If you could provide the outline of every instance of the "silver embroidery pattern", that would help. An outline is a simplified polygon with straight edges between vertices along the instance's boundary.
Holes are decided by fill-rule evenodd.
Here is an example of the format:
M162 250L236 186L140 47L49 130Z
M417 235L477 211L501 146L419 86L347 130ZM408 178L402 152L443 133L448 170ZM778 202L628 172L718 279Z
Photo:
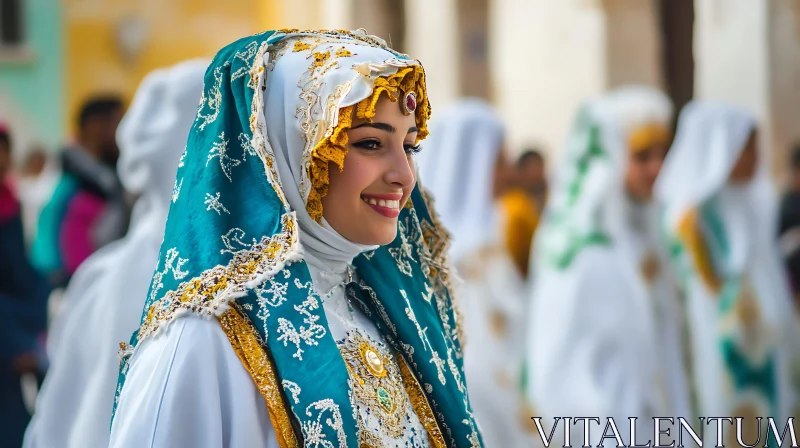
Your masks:
M277 307L285 302L289 284L284 282L277 282L272 278L267 281L268 289L265 284L260 285L255 291L259 308L256 315L262 322L264 337L268 338L269 333L268 318L270 314L267 306ZM286 269L284 269L285 274L290 272Z
M299 396L301 389L299 385L294 382L287 380L283 380L282 383L283 388L289 392L292 400L295 404L299 404Z
M418 322L415 315L406 292L403 290L399 290L408 305L405 309L406 314L410 320L414 323L420 338L423 343L423 347L426 347L426 351L430 349L431 355L430 362L436 366L439 380L442 385L446 385L445 368L444 370L445 363L434 349L427 336L427 327L423 329Z
M207 96L205 91L202 92L198 113L196 119L201 121L198 126L199 130L203 130L217 119L222 103L222 94L221 89L223 81L223 75L222 70L230 65L230 62L225 62L222 66L215 68L213 74L215 81ZM211 112L207 114L202 114L203 108L208 108Z
M240 133L238 138L243 152L243 161L246 161L248 156L254 157L258 157L257 153L250 138L244 133Z
M339 407L332 399L325 399L314 402L306 408L306 414L310 417L314 417L313 411L317 412L316 420L309 420L302 422L301 428L304 440L304 446L308 448L337 448L332 441L327 440L323 431L326 426L333 428L337 431L338 447L343 448L347 446L346 436ZM324 413L330 413L329 417L323 419Z
M172 193L172 198L171 196L172 203L176 203L179 197L181 188L182 188L183 178L181 178L179 183L177 178L175 182Z
M234 254L239 251L248 249L257 243L254 237L251 242L245 242L244 239L246 235L245 231L239 228L234 228L229 230L226 234L221 236L222 241L226 249L221 250L221 253L229 253Z
M206 193L205 198L204 204L207 206L206 211L213 211L220 215L223 213L230 214L229 210L221 203L220 198L220 194L218 191L213 197L210 193Z
M300 284L299 280L295 278L295 285L299 288L308 288L310 292L306 300L299 305L293 305L296 311L304 316L303 321L307 326L303 325L296 328L294 324L285 318L279 318L277 331L280 335L277 340L282 341L286 347L290 343L295 344L296 350L292 356L302 361L302 354L304 351L300 346L304 344L310 346L315 346L319 344L316 342L327 334L326 328L318 323L320 316L310 313L320 308L320 302L317 295L313 291L313 286L310 281L304 285Z
M249 73L249 66L253 58L256 54L259 46L258 42L254 41L247 45L244 50L236 53L235 58L242 60L244 62L244 66L235 71L231 76L231 81L236 80Z
M188 259L182 258L179 257L179 253L175 248L171 248L167 252L165 257L163 270L156 272L153 277L150 297L152 301L157 297L158 293L163 286L163 280L164 276L171 272L175 280L181 280L188 275L188 271L182 271L181 269L184 264L188 262Z
M413 260L412 256L413 248L406 236L406 227L402 221L398 221L398 233L401 239L401 244L399 248L390 248L388 251L394 260L400 272L410 277L413 277L411 263Z
M187 155L188 149L188 145L184 150L180 158L178 168L180 168L184 167L185 158Z
M382 320L389 330L392 336L397 337L397 331L396 327L389 317L387 312L385 308L382 303L378 300L377 295L374 290L361 280L359 283L360 288L368 293L378 313Z
M224 131L218 137L219 141L214 143L213 143L206 162L206 167L214 158L218 158L221 168L223 172L230 182L233 182L231 172L232 168L240 165L242 161L233 158L228 155L228 141L225 137Z

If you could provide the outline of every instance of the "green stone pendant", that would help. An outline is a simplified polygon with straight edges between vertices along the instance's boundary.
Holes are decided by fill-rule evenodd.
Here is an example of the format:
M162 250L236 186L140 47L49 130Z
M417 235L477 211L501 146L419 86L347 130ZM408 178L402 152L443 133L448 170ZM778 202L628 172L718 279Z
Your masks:
M388 412L391 412L393 408L393 404L390 395L384 388L380 387L377 390L377 394L380 405Z

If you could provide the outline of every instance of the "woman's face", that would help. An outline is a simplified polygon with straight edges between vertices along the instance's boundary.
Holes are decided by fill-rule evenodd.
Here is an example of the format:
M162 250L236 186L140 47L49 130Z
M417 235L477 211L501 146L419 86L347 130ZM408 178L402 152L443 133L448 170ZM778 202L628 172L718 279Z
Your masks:
M755 174L758 162L757 139L757 134L754 130L750 135L742 152L733 168L729 177L729 182L736 184L741 184L749 182Z
M643 202L649 202L652 198L654 185L661 168L667 152L667 145L656 145L649 148L635 152L629 151L627 169L625 176L625 186L629 197L636 201Z
M414 114L406 115L402 112L400 103L391 101L383 94L376 105L376 113L371 123L354 117L352 126L348 133L348 149L342 172L332 163L329 171L330 181L328 193L322 199L324 217L334 229L351 242L369 245L386 245L396 237L398 215L409 197L416 183L416 175L412 155L418 149L414 147L417 132Z

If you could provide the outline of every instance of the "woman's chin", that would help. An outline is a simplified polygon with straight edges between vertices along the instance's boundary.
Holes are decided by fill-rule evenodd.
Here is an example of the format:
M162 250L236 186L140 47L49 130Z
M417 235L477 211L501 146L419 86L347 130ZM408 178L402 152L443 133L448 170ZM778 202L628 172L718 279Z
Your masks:
M397 229L396 220L394 220L394 226L390 227L386 225L377 225L366 230L359 235L358 241L352 241L359 244L368 245L374 245L383 246L392 243L396 237L397 233Z

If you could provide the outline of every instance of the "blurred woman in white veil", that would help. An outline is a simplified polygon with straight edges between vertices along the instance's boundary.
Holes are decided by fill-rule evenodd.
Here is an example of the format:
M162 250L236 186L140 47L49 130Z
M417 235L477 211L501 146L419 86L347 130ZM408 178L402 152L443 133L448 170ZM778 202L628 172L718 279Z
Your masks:
M518 418L522 401L519 387L524 329L524 282L505 247L502 233L504 217L499 199L508 186L509 169L503 150L505 131L500 118L487 102L476 99L467 99L454 104L433 121L429 141L418 159L420 178L433 195L442 223L452 236L450 252L451 259L462 282L455 295L461 305L466 343L464 354L465 373L471 402L487 448L531 446Z
M681 314L664 254L660 250L652 190L670 139L671 104L663 93L647 87L620 88L586 104L580 110L558 162L543 220L537 233L531 257L532 299L527 346L525 385L527 399L546 421L558 416L594 416L604 419L610 417L627 428L628 417L641 417L638 432L653 433L648 421L653 416L689 416L690 407L681 351ZM578 426L572 430L573 446L583 439L583 431ZM562 422L554 434L562 435Z
M118 168L120 178L127 191L139 196L134 208L129 232L123 239L96 252L80 266L65 294L64 311L55 323L48 342L51 366L36 404L36 412L26 434L25 447L65 447L88 448L108 446L111 415L119 368L117 355L118 341L124 340L138 327L141 309L155 268L173 191L176 169L195 115L203 84L203 76L208 60L190 60L168 68L154 71L143 80L130 108L118 128L117 137L121 153Z
M755 416L772 416L784 419L789 415L795 395L791 388L789 355L797 322L774 235L776 230L776 197L770 180L764 151L759 150L756 119L749 112L727 105L710 102L693 102L686 106L680 117L677 134L656 187L657 197L664 206L664 225L671 240L673 259L679 272L686 300L693 364L693 377L701 416L745 416L745 441L756 440L752 428L756 426Z

